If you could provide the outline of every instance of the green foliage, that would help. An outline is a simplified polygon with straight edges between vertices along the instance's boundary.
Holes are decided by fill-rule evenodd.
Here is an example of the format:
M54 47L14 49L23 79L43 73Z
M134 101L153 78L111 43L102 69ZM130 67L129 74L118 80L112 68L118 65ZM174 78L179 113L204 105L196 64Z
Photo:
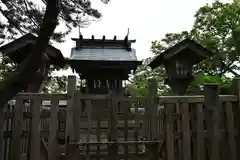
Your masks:
M148 93L148 79L153 77L157 79L158 85L158 94L160 95L164 94L168 94L170 91L169 87L164 84L164 80L167 76L166 77L165 69L160 67L153 71L152 71L150 67L147 66L147 65L151 60L153 58L148 58L143 61L143 65L139 66L134 75L131 76L129 80L129 83L126 88L128 93L130 93L131 96L136 97L143 97L147 95Z
M13 62L9 57L3 57L0 53L0 84L2 84L2 83L5 78L10 76L12 74L10 73L16 72L16 70L18 66L19 65L17 65L14 63Z
M237 62L239 61L239 53L237 49L239 45L237 41L240 36L238 29L240 25L240 8L239 4L234 2L232 3L223 3L216 1L211 5L207 5L202 7L196 12L195 17L196 19L192 30L192 34L199 43L216 54L214 57L207 62L201 63L203 64L199 67L205 71L212 74L221 76L226 73L229 72L235 75L238 75L236 71L238 68Z
M200 44L214 53L216 54L207 60L203 61L195 66L193 69L194 81L189 86L186 94L201 94L203 90L203 83L216 83L220 85L220 93L227 93L232 92L230 88L231 84L232 76L238 76L240 52L240 3L236 1L229 3L222 3L216 0L214 3L203 6L196 12L194 25L190 31L184 31L180 33L167 33L164 38L152 42L151 51L155 56L163 52L168 48L186 38L190 38L196 41ZM159 83L159 94L163 95L166 94L171 94L168 86L164 84L164 78L167 76L163 66L161 66L152 71L151 70L145 71L147 63L145 63L138 68L137 73L133 76L130 84L129 85L132 90L136 84L141 84L141 86L146 86L146 78L155 77ZM138 95L144 95L144 90L138 88L130 93ZM148 57L148 61L152 60ZM139 73L145 73L143 74L137 74Z
M42 92L47 93L65 93L67 88L67 77L65 76L52 76L54 77L49 77L49 79L47 80Z

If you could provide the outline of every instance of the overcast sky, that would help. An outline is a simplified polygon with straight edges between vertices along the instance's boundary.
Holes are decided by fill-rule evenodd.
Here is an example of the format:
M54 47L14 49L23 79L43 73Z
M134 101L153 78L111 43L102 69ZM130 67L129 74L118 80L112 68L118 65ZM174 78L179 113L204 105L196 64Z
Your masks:
M103 15L102 20L98 22L94 22L87 28L80 29L84 38L90 38L92 34L97 38L102 38L103 35L110 39L114 37L114 35L122 39L126 36L127 32L127 28L130 28L130 35L129 35L131 39L136 39L136 43L132 46L137 50L137 56L140 60L147 57L151 56L150 48L151 44L151 41L160 40L166 33L173 32L180 32L184 30L190 30L193 24L194 20L194 15L197 10L202 6L208 3L214 2L214 0L113 0L107 5L101 3L101 0L92 0L94 7L100 10ZM75 45L71 39L73 37L78 37L78 29L74 29L68 37L66 37L66 42L62 44L56 44L55 46L61 50L65 57L70 57L70 49ZM231 0L221 0L224 2L231 2Z

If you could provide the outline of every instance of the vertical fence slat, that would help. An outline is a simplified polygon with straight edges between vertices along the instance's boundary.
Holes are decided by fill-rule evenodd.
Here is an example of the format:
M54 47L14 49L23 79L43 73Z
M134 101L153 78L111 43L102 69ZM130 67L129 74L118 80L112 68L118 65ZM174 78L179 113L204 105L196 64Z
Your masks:
M197 156L196 160L205 160L205 155L204 140L205 140L204 135L205 137L204 132L204 119L203 108L203 104L198 103L196 107L196 121L197 125L196 123L197 135L197 145L196 143L197 147L196 146L197 150Z
M229 140L230 154L231 160L237 160L237 154L236 147L235 136L234 121L233 117L234 117L233 115L232 104L231 102L227 102L226 104L226 108L227 124L228 142Z
M157 96L157 84L156 79L153 78L148 80L149 92L149 97L148 97L149 102L150 120L150 139L151 141L155 141L157 140L158 132L158 122L157 113L158 109ZM159 154L158 151L158 144L157 142L149 145L147 145L149 150L150 150L151 154L151 155L153 158L154 159L158 159Z
M180 107L182 119L182 127L183 143L183 159L186 160L191 160L191 146L190 131L190 127L189 123L190 125L189 112L189 107L187 103L183 103Z
M27 150L30 150L30 158L33 159L39 160L40 158L40 110L41 100L34 100L33 103L31 110L32 114L32 120L31 125L32 123L31 130L31 148Z
M164 108L165 109L166 117L166 150L167 154L166 152L167 158L169 160L174 160L175 158L174 140L173 123L173 115L174 105L172 104L166 104Z
M67 142L65 143L70 143L67 141L72 141L70 142L77 141L74 138L74 128L73 124L74 120L73 117L74 119L74 110L73 106L74 108L73 102L74 104L74 98L76 87L76 77L74 76L69 76L68 79L67 97L67 107L66 112L67 110L66 125L66 138L65 138Z
M7 111L8 104L4 105L4 107L2 111L0 111L0 158L3 160L4 160L4 133L5 129L4 131L5 125L4 127L5 121L5 116L4 116Z
M129 130L128 125L128 116L129 112L128 114L129 110L129 105L128 104L124 106L124 141L128 141L128 128ZM124 159L127 160L128 160L128 145L126 144L124 144Z
M220 133L221 135L219 128L219 112L214 112L214 114L212 118L213 118L213 123L212 121L213 125L212 138L212 147L211 145L212 151L211 149L212 153L211 155L212 159L213 160L219 160L219 156L220 152L219 152L220 150L219 149Z
M145 139L148 140L150 139L150 115L149 110L148 101L145 100L144 103L144 117L143 115L144 119L143 125L144 135Z
M11 159L14 160L20 160L21 155L20 154L20 149L21 140L23 117L23 100L18 98L16 100L16 105L14 111L14 115L15 115L14 119L12 132L11 147Z
M25 138L24 141L25 143L24 144L25 148L24 153L28 153L26 154L26 158L30 159L31 155L31 151L30 153L32 142L31 141L32 138L30 137L32 136L31 132L28 133L28 138ZM32 119L25 119L26 124L25 129L30 131L31 130L32 130ZM24 108L28 111L26 112L32 112L32 110L31 109L34 104L33 101L31 101L29 106L28 106ZM39 105L39 111L40 109L40 103ZM39 130L40 132L40 127Z
M234 82L233 85L235 85L235 90L236 88L235 92L238 98L237 100L236 113L235 112L236 122L235 120L237 129L237 135L236 139L237 143L237 148L240 148L240 115L239 117L240 113L240 77L236 77L233 82ZM237 155L237 159L240 159L240 155L238 152Z
M48 160L56 160L58 158L57 155L57 148L59 147L58 144L58 135L57 137L58 129L58 108L59 104L58 100L54 100L56 99L52 100L51 101L51 114L49 127L49 131L48 148Z
M11 155L11 142L10 138L5 137L7 138L5 138L4 151L4 156L5 160L9 159L9 158ZM11 118L7 118L6 120L5 131L12 131L13 123L13 119ZM12 104L10 105L9 103L8 107L7 112L13 112L13 108L14 108Z
M205 84L204 89L204 99L205 103L206 111L208 115L208 119L207 123L209 123L207 128L210 133L209 141L211 141L211 145L210 154L211 160L218 160L219 158L219 143L220 137L219 122L220 118L219 117L220 106L218 91L218 86L215 84Z
M197 110L196 112L197 103L192 103L187 105L189 105L189 110L190 126L190 137L191 153L191 159L197 159L197 121L196 123ZM194 134L191 134L192 133Z
M75 141L79 141L80 137L80 117L82 109L82 104L80 100L80 96L83 95L79 92L75 92L73 99L72 110L73 108L73 121L74 133L73 138Z
M116 98L117 98L114 92L113 91L110 95L110 97L109 102L110 100L109 107L109 125L108 140L111 142L116 142L117 138L117 127L116 129L117 123L116 111L117 103L118 103ZM116 144L109 144L108 149L109 147L108 157L109 155L109 160L113 159L116 160L117 160L118 156L118 148Z
M75 139L74 133L74 97L76 89L76 77L74 76L70 76L68 77L67 96L67 100L66 117L66 121L65 134L65 138L66 142L65 142L67 146L67 159L71 160L75 160L78 159L79 151L78 146L75 144L69 144L70 141L70 143L78 141L78 140Z
M91 112L91 107L92 109L91 103L92 105L91 100L86 100L87 106L87 111L88 125L87 141L88 142L92 141L91 140L92 123ZM90 160L90 146L91 145L87 144L86 149L86 159L89 160Z
M182 145L182 140L181 138L177 138L175 141L176 145L176 147L178 155L179 156L181 157L182 156L182 152L185 152L183 150L185 149L183 148L182 147L183 143ZM178 117L176 120L176 132L179 132L180 134L181 130L181 121ZM180 103L178 102L174 104L176 104L176 115L180 115L181 110L180 107Z
M155 79L150 79L148 80L149 92L149 103L150 119L150 123L151 121L150 126L151 140L155 140L157 137L158 131L157 114L157 110L158 106L157 101L157 83Z
M134 136L136 142L137 141L139 140L140 124L140 115L139 110L140 106L139 108L140 104L139 106L138 103L135 109L135 127L136 125L135 130L135 138ZM135 150L137 156L139 153L139 145L137 144L135 146Z
M100 142L101 140L101 130L100 129L101 125L101 121L100 117L97 121L97 132L96 130L97 136L97 142ZM97 146L97 160L100 160L100 150L101 148L99 143Z

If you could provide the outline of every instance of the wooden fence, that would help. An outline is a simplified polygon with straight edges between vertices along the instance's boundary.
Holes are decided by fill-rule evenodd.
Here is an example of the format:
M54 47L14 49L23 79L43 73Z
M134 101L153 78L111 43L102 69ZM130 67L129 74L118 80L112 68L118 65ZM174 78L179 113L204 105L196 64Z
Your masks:
M154 80L149 80L149 97L139 98L118 97L113 91L106 95L95 95L83 94L75 90L76 81L74 77L69 77L68 94L20 94L16 96L14 105L6 105L4 115L4 125L2 149L2 159L7 160L39 160L52 160L64 157L70 160L81 159L147 159L158 160L156 159L179 160L226 160L224 159L236 160L240 158L237 152L240 144L239 134L240 114L239 98L238 94L234 95L218 95L218 86L213 84L208 84L204 86L204 95L192 96L157 96L156 83ZM91 115L92 110L91 105L94 101L106 101L109 109L100 111L97 118ZM51 100L51 106L49 110L43 107L42 102L47 100ZM66 100L68 106L59 106L59 100ZM86 112L82 112L82 102L85 101L86 107ZM24 104L25 100L30 100L29 105Z

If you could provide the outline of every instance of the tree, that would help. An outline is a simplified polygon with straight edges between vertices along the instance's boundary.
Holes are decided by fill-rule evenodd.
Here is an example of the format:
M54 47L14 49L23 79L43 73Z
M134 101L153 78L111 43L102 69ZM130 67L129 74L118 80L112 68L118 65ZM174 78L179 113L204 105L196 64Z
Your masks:
M45 12L41 9L37 9L37 5L34 5L33 1L24 0L12 1L4 0L0 0L1 3L0 8L0 12L5 19L6 17L7 23L1 21L0 24L1 31L0 34L3 39L13 38L20 33L31 32L37 33L38 36L33 50L28 56L20 65L15 67L16 69L11 74L6 77L3 73L1 74L0 99L0 114L2 115L4 106L12 97L22 90L24 90L33 78L40 65L43 54L49 42L51 36L56 40L60 41L61 38L71 30L71 26L73 27L80 24L83 20L79 20L79 15L83 14L82 15L86 14L93 17L99 18L102 15L96 10L91 8L91 1L84 3L80 0L41 0L46 6ZM54 33L55 28L59 23L59 19L66 23L67 28L68 26L68 31L64 33ZM2 131L3 123L3 118L0 122L0 128ZM4 62L7 60L3 59L2 61ZM108 1L104 1L105 3Z
M215 3L205 5L198 10L195 15L195 21L193 26L190 31L183 31L180 33L170 33L166 34L164 38L159 41L157 40L152 42L151 50L155 56L184 39L189 38L193 39L206 48L212 51L215 55L211 58L200 63L194 67L193 71L195 76L195 80L190 85L187 92L192 94L201 93L202 89L202 84L205 82L215 82L219 83L222 87L222 92L224 93L229 92L228 88L231 83L231 77L229 77L229 73L235 76L238 76L239 65L240 43L240 3L236 1L231 3L222 3L218 1L213 2ZM144 84L147 78L155 75L159 82L159 86L162 93L169 94L169 88L163 83L164 81L162 77L166 77L165 71L163 67L159 67L155 70L147 72L142 71L146 68L146 64L143 64L143 66L140 66L137 73L133 77L132 79L136 79ZM130 86L137 82L136 80L129 85Z
M22 35L30 32L32 33L39 34L40 29L40 25L42 24L45 11L45 7L47 3L47 0L36 1L32 0L15 0L11 1L7 0L0 0L0 12L1 16L0 27L0 37L3 41L9 39L14 39L17 35L22 34ZM101 13L97 10L91 7L91 1L87 0L61 0L61 6L59 6L61 11L59 15L57 24L61 24L63 26L59 32L55 31L52 35L53 39L59 42L63 42L63 38L71 31L73 27L90 25L89 24L91 21L99 19L101 17ZM108 2L102 0L104 3Z
M239 61L239 43L240 31L239 33L240 25L240 7L239 2L227 3L223 3L216 1L211 5L207 5L200 8L195 15L196 19L192 30L192 34L199 43L216 54L210 61L203 63L199 67L210 74L220 76L220 77L229 72L236 76L239 74L235 71L239 69L237 64Z
M42 92L47 93L64 93L68 90L66 90L67 86L67 77L65 76L49 76L48 82L47 80L46 83L42 91Z
M30 32L37 33L38 35L35 46L32 52L17 68L8 78L3 80L0 87L0 104L3 108L4 104L20 91L24 89L29 83L33 77L40 65L42 54L48 44L51 36L52 38L59 41L72 29L72 27L82 24L84 16L89 17L100 18L101 14L95 9L91 8L91 1L59 0L52 0L42 1L46 6L45 12L42 8L38 9L38 6L31 1L25 0L13 1L1 0L0 13L6 18L6 23L2 22L0 26L2 30L1 37L5 39L12 38L19 34ZM56 26L60 24L58 20L60 20L67 26L67 31L63 33L54 33ZM104 1L102 2L106 3L109 1Z
M154 70L151 70L151 68L147 66L148 64L152 59L153 58L148 58L144 60L143 59L143 64L136 69L135 74L131 75L129 79L129 83L127 84L126 89L129 94L134 97L143 97L148 95L148 79L153 77L157 79L158 85L158 94L161 95L170 93L170 89L168 86L164 85L164 79L167 77L164 68L160 67L159 67Z

